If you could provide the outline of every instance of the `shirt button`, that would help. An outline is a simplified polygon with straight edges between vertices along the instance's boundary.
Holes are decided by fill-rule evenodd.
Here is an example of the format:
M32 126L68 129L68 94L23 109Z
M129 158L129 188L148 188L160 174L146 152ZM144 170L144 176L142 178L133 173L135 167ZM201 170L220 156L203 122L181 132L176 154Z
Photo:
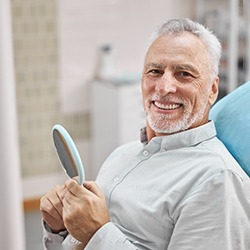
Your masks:
M50 236L48 239L50 243L55 243L55 239L54 241Z
M146 149L144 152L143 150L143 155L146 156L148 156L149 153Z
M79 241L72 237L70 241L72 242L70 243L78 244Z
M115 182L117 182L121 179L119 177L115 177L113 180Z

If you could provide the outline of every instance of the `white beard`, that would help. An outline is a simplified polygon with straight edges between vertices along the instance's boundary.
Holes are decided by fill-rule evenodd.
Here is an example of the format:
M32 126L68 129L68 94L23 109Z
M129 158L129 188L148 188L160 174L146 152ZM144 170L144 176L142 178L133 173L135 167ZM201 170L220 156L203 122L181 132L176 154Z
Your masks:
M171 115L167 115L163 114L155 113L154 114L152 110L146 108L146 115L149 126L157 133L164 134L170 134L175 133L189 129L194 123L202 119L205 115L205 114L207 107L207 99L206 101L204 97L201 101L199 110L195 112L187 101L181 98L174 98L162 97L156 96L156 99L154 96L154 101L155 99L159 100L164 101L162 100L168 99L177 103L181 103L182 104L184 109L184 113L181 119L175 121L171 120ZM149 100L146 101L147 107L149 106ZM148 99L152 100L152 97Z

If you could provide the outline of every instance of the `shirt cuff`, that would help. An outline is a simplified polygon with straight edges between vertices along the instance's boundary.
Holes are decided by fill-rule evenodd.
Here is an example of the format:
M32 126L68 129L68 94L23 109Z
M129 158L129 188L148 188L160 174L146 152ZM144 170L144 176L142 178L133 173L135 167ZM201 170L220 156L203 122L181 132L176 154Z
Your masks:
M51 229L50 228L45 222L46 221L42 221L43 229L43 241L45 245L48 243L62 243L65 238L68 234L67 230L59 232L58 234L52 233Z

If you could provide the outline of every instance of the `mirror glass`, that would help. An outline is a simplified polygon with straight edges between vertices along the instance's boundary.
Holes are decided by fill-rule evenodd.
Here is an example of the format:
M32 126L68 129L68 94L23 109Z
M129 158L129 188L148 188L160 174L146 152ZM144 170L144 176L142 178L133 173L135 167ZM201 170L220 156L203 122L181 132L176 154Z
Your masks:
M81 186L83 184L85 177L84 168L79 154L77 148L74 143L71 137L67 131L64 127L58 124L52 128L52 135L54 143L55 148L59 159L63 168L67 175L71 178L78 176L78 182Z

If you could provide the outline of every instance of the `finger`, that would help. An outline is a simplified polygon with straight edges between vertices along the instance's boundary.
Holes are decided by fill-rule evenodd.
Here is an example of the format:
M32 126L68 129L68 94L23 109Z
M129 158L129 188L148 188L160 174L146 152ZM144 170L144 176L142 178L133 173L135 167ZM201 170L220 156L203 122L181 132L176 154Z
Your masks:
M79 176L75 176L71 178L77 182L78 182L79 178Z
M62 212L62 201L60 197L62 192L63 192L64 186L59 185L57 186L46 194L46 195L42 197L41 201L41 205L42 209L44 209L52 213L54 213L53 209L54 210L56 210L60 216Z
M82 191L83 192L84 189L83 186L79 185L75 180L69 179L65 182L65 185L68 191L72 194L77 197L79 197L79 193L80 195Z
M66 188L64 184L63 188L61 188L57 190L56 189L56 194L59 201L60 201L61 205L63 204L62 201L64 197Z
M89 190L89 191L93 193L99 197L103 197L104 195L104 194L97 184L95 183L97 182L91 181L85 181L84 183L84 187Z
M61 201L63 205L63 200L65 196L67 189L67 188L64 184L64 187L62 191L57 193L60 200L61 200Z
M57 212L61 215L62 213L62 207L63 205L61 197L62 197L64 190L62 186L57 186L59 187L56 187L55 191L49 193L47 199L49 200L51 204Z
M56 219L48 213L44 212L42 213L43 219L47 224L53 232L59 231L57 232L65 230L65 228L64 223L62 219L58 220Z
M58 211L48 198L49 197L44 197L41 199L40 208L41 212L44 214L48 214L52 217L57 220L62 218L61 213L58 212Z
M66 189L65 192L64 197L62 201L63 202L63 206L64 208L71 205L74 201L76 198L76 196L71 193Z

